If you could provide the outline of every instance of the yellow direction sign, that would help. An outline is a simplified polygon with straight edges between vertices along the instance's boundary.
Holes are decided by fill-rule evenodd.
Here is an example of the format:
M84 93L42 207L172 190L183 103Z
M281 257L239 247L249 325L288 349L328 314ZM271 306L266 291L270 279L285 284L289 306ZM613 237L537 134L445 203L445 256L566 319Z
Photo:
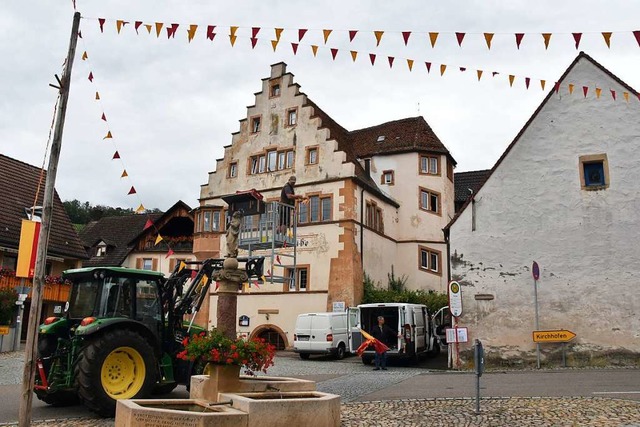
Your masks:
M533 341L537 343L543 342L547 343L552 342L566 342L570 341L576 337L576 334L570 331L566 330L546 330L544 331L533 331Z
M9 333L9 326L0 326L0 335L8 335Z

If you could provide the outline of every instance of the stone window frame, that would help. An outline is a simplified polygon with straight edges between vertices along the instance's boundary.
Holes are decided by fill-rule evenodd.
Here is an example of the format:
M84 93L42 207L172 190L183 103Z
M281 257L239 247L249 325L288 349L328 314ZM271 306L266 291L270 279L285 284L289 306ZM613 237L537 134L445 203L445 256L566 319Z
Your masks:
M303 204L301 202L297 202L296 209L298 217L298 225L315 224L322 224L333 220L333 209L334 207L333 194L331 193L314 192L303 194L309 201ZM318 213L318 221L311 221L311 198L318 197L319 210ZM326 219L322 219L322 204L324 199L330 199L331 207L330 214L330 218ZM301 221L301 216L304 211L306 216L306 221ZM306 206L305 211L300 207Z
M285 267L285 274L288 276L293 269L297 275L295 283L295 289L292 289L288 280L285 280L283 284L283 292L287 293L300 292L310 292L310 264L298 264L293 268L289 267ZM303 269L306 273L306 286L304 290L300 290L300 274Z
M255 115L250 117L250 134L256 134L260 132L261 131L262 123L262 119L261 121L262 116L260 113L259 115ZM257 122L257 130L256 127L256 120Z
M452 162L451 159L447 158L447 178L452 182L454 182L454 167Z
M608 158L606 152L601 154L596 154L579 156L579 175L581 188L582 190L591 191L603 190L608 188L610 184L610 179L608 162ZM585 177L584 174L585 172L584 168L586 164L593 164L595 163L602 163L602 165L604 176L604 185L586 185Z
M319 145L313 145L315 146L310 146L306 147L305 152L305 165L309 166L310 165L318 165L319 163L320 152ZM316 152L316 160L313 164L311 161L311 154L312 150Z
M434 215L442 216L442 200L441 193L431 189L424 187L420 186L418 196L418 206L421 211L427 212ZM433 195L437 196L438 202L437 211L434 211L428 208L431 206L431 196ZM422 193L424 192L428 193L428 197L429 205L427 206L423 206L422 201Z
M297 125L298 119L298 107L292 107L294 108L289 108L286 110L285 123L285 127L294 127ZM290 113L293 113L291 112L295 113L295 122L291 124L290 117Z
M384 233L384 220L383 209L373 200L367 200L365 203L365 226L379 233Z
M235 162L230 162L228 170L228 178L237 178L238 176L238 161L233 161ZM235 166L235 173L233 173L234 169Z
M437 155L432 155L422 154L418 156L418 171L419 175L441 176L441 156ZM422 168L422 158L433 159L437 159L437 173L430 172L430 167L431 163L430 160L427 160L427 171L425 172Z
M269 85L269 98L276 98L281 96L282 90L281 83L281 79L275 79L277 80L272 80ZM277 93L274 93L276 89L277 87Z
M294 168L295 164L295 149L292 147L280 149L276 146L265 147L263 151L250 155L247 159L247 166L246 175L257 175L272 172L279 172ZM269 170L268 165L268 152L276 151L276 170ZM261 173L259 164L261 156L265 158L265 168ZM288 166L287 161L289 152L293 152L292 159L292 164ZM284 164L282 168L280 168L280 154L284 153ZM255 172L253 170L254 159L257 163L257 168Z
M421 271L427 272L438 276L442 276L442 252L426 246L418 245L418 269ZM431 267L431 255L434 254L438 256L437 265L437 270L433 270ZM422 254L426 252L427 254L427 261L429 265L424 266L422 262Z
M382 172L381 179L381 184L384 185L394 185L395 183L395 175L394 170L385 170ZM390 176L390 178L391 178L389 182L386 182L386 176Z

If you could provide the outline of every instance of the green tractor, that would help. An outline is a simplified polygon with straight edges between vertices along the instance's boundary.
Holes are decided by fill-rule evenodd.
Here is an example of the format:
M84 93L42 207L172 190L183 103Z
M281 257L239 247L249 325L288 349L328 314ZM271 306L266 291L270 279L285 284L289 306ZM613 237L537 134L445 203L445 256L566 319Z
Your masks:
M80 402L97 414L107 417L114 416L117 399L146 398L154 394L167 394L180 384L189 385L191 375L197 373L202 367L175 357L183 349L182 342L185 337L201 332L202 328L192 324L196 313L207 296L212 274L222 268L223 259L209 259L202 262L179 263L168 279L156 272L117 267L98 267L69 270L63 273L63 278L73 284L63 317L49 317L39 328L37 373L34 390L37 397L48 404L60 406ZM240 258L250 278L262 278L264 257ZM199 270L190 268L192 264L199 264ZM185 319L190 313L192 317L190 323Z

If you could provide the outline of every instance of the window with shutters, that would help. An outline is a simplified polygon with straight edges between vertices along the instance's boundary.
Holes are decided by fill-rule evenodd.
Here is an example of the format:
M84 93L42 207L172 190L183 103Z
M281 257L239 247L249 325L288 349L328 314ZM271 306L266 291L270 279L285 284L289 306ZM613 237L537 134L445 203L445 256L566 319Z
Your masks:
M365 220L365 225L370 228L380 233L384 233L384 229L383 212L381 207L379 207L375 201L366 201Z

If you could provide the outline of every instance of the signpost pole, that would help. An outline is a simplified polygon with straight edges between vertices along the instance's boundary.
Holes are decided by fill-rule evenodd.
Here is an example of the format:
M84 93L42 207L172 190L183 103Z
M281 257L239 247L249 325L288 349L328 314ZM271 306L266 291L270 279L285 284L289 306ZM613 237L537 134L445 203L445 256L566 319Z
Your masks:
M535 316L535 331L539 330L539 319L538 306L537 285L537 281L539 277L539 268L538 264L534 260L532 267L532 272L534 280L534 294ZM540 369L540 344L536 342L536 349L537 369Z

